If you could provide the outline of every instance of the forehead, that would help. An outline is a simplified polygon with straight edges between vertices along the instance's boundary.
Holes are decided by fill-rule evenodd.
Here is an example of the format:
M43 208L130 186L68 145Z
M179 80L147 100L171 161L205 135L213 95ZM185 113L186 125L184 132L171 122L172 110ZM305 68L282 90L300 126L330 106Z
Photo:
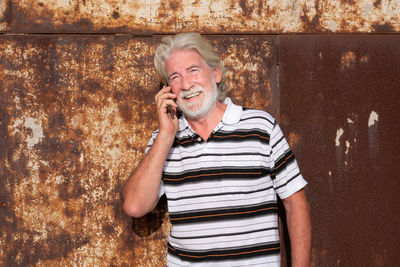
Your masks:
M205 62L197 51L193 49L186 49L184 50L177 50L173 51L170 55L165 61L165 66L167 73L173 71L177 71L182 68L184 69L193 65L201 65L205 64Z

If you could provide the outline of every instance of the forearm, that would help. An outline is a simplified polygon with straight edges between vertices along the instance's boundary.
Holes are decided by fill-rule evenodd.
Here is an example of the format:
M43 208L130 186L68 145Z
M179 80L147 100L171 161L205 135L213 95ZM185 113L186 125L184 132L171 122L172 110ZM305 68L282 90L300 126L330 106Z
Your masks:
M310 210L308 202L303 189L294 195L292 199L288 200L284 200L285 210L286 208L287 223L289 232L291 249L292 267L310 267L311 236L311 227Z
M158 195L162 172L165 161L173 141L173 138L172 140L159 135L156 138L152 146L144 158L133 173L129 178L124 188L123 194L124 200L124 209L127 214L133 217L141 217L149 212L153 210L158 200Z

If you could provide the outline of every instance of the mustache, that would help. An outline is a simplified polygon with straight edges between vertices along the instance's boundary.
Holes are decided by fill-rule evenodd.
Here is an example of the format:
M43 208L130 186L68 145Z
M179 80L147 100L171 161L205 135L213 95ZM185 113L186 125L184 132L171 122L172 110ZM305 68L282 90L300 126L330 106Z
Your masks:
M205 89L201 86L199 85L195 85L193 86L188 90L181 90L179 95L181 99L182 98L183 98L196 93L203 92L204 90Z

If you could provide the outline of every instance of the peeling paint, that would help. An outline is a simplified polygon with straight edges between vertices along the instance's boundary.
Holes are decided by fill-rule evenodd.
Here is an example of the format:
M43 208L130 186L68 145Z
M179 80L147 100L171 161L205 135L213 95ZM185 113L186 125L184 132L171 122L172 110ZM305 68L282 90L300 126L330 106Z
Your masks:
M44 137L42 127L42 122L35 119L36 118L27 117L29 118L25 118L24 126L27 128L31 129L31 133L29 137L27 137L27 147L30 149L35 145L39 143Z
M335 144L338 148L340 145L340 139L344 132L345 131L341 128L337 130L336 135Z
M368 127L370 127L374 125L375 125L375 123L379 121L379 115L374 111L373 110L370 114L368 122Z
M354 52L353 51L350 51L343 53L341 59L341 70L344 71L347 69L352 68L354 65L356 61L356 56Z
M361 63L365 64L369 62L369 56L367 55L365 55L361 57L360 60Z
M346 149L345 154L347 155L349 151L349 149L351 146L350 142L349 142L347 139L345 143L346 145Z

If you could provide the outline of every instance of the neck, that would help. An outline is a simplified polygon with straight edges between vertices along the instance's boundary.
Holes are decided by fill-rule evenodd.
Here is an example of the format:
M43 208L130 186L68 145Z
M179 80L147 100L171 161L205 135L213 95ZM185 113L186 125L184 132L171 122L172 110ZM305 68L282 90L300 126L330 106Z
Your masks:
M187 119L188 122L192 129L201 136L203 140L207 140L212 132L216 126L221 121L226 109L227 105L217 101L217 102L214 108L207 113L206 115L201 118L197 119Z

